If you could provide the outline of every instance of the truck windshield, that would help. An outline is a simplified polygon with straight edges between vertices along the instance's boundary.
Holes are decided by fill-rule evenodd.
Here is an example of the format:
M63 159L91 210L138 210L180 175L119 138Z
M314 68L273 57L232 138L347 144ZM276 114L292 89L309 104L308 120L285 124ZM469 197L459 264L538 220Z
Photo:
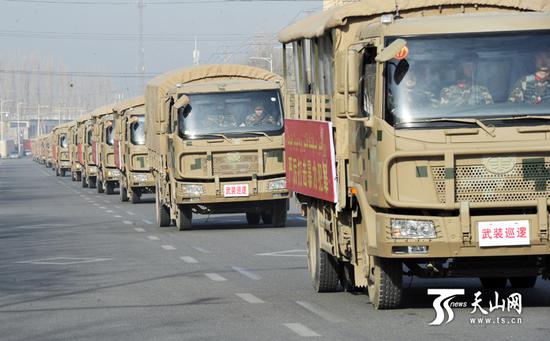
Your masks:
M137 121L131 124L131 140L132 144L137 145L144 145L145 143L145 133L144 129L145 123L145 117L139 117Z
M61 148L67 148L68 146L68 142L66 134L61 134L59 138L59 144Z
M247 134L247 132L263 132L268 134L278 132L283 128L283 119L281 99L278 91L274 90L258 91L229 92L201 94L189 94L189 106L180 111L178 117L178 124L180 136L184 138L197 138L211 134Z
M408 50L400 54L403 59L399 60L395 59L387 63L386 102L386 119L389 123L401 126L420 121L441 118L478 118L515 117L525 115L550 115L550 84L548 80L550 61L550 31L520 33L449 35L406 37ZM393 38L386 43L392 43Z
M107 145L112 146L114 143L114 123L106 127L105 131L106 137L105 135L106 139L105 140Z

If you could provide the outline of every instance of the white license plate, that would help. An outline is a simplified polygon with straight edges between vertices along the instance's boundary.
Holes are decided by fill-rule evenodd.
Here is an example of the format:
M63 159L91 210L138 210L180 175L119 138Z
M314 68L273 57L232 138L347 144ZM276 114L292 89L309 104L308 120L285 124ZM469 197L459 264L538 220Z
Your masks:
M249 196L249 188L248 184L233 184L231 185L224 185L224 197L245 197Z
M480 247L507 246L526 245L530 245L529 224L529 220L520 220L518 221L504 221L482 222L478 222L478 238Z

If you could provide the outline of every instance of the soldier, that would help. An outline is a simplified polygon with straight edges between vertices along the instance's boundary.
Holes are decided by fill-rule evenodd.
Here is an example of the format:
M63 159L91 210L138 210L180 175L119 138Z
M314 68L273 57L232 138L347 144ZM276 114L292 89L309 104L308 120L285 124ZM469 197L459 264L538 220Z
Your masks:
M440 106L446 106L459 107L465 105L493 104L493 99L487 87L474 84L474 78L477 59L477 55L471 54L473 55L462 56L460 65L463 73L463 76L460 81L453 85L446 87L441 90L440 101Z
M550 48L545 48L547 49L538 52L535 56L536 73L520 78L516 83L508 99L509 102L518 103L539 104L543 102L550 103L550 84L549 80L550 58Z
M404 80L404 84L405 86L400 94L403 100L408 106L417 107L435 107L439 104L434 93L418 85L416 73L409 70Z
M236 121L233 115L225 112L225 108L223 104L217 104L215 112L210 112L207 116L206 124L208 128L229 127L237 127Z
M260 103L255 106L255 112L247 116L246 117L244 122L247 127L264 125L267 124L275 125L276 121L273 116L265 113L264 105Z

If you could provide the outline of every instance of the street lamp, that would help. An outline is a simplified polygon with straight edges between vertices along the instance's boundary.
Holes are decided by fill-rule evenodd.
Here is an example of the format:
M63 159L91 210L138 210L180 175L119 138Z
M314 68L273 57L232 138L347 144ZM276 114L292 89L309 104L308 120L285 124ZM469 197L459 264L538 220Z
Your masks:
M7 102L13 102L13 100L7 99L8 100L0 99L0 140L1 142L4 138L4 125L3 120L4 114L7 114L7 112L4 112L3 108L3 104Z
M262 60L268 62L270 66L270 71L273 72L273 60L272 55L271 53L270 57L249 57L250 60Z

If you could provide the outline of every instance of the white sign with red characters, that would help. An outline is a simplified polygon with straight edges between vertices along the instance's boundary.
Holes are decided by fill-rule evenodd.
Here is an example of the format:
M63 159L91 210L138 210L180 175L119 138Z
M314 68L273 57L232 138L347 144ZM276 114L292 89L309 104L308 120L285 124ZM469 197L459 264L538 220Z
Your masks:
M478 238L480 247L508 246L523 245L530 245L529 224L529 220L520 220L518 221L504 221L482 222L478 222Z
M245 197L249 196L249 188L248 184L235 184L233 185L224 185L224 197Z

